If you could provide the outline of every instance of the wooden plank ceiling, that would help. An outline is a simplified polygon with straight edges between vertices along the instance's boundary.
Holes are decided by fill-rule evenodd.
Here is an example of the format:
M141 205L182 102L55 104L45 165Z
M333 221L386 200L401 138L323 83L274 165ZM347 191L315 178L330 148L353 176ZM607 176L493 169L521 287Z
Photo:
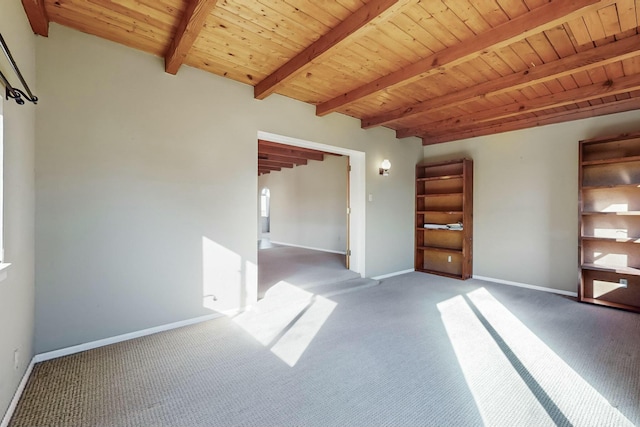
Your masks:
M326 155L341 156L337 154L300 147L287 145L259 139L258 142L258 175L268 174L272 172L280 171L285 168L290 168L307 165L310 161L323 161Z
M310 0L21 0L35 33L46 36L50 21L164 57L166 71L175 75L184 64L254 86L255 97L261 99L276 93L315 105L318 116L338 112L360 119L363 127L385 126L396 131L397 138L420 136L425 145L607 114L640 109L640 0Z

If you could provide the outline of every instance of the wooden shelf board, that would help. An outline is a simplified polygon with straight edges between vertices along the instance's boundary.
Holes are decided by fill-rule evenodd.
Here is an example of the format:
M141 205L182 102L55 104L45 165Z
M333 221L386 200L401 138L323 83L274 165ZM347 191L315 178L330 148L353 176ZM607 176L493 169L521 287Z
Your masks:
M640 276L640 269L629 267L608 266L586 263L582 265L582 269L590 270L595 271L601 271L614 273L635 276Z
M459 229L461 230L455 229L434 229L422 227L417 227L417 230L420 231L437 231L456 232L461 232L465 230L463 229Z
M434 193L421 195L417 195L418 198L439 197L454 196L461 196L464 194L461 192L454 192L450 193Z
M640 216L640 211L636 211L614 212L599 212L589 211L585 211L581 213L583 214L581 215L607 215L628 216Z
M439 271L435 270L417 268L414 270L421 272L426 273L453 278L462 280L463 279L462 275L457 275Z
M589 186L584 186L583 185L582 190L604 190L608 189L625 188L640 188L640 183L632 183L630 184L615 184L611 185Z
M640 243L640 237L623 238L609 237L584 236L582 236L582 240L603 241L623 243Z
M463 214L463 212L461 211L417 211L418 214L447 214L451 215L456 214Z
M602 165L620 163L640 161L640 156L630 156L626 157L623 157L606 159L596 160L583 161L581 165L586 166Z
M464 175L461 174L457 175L447 175L431 177L419 178L415 179L419 182L430 181L446 180L453 179L459 179L463 177L463 176Z
M603 306L622 309L631 311L640 312L640 307L631 305L616 303L592 298L582 297L579 301L583 302Z
M417 249L420 250L426 250L438 252L452 253L455 254L462 254L462 249L456 249L446 248L434 246L418 246Z

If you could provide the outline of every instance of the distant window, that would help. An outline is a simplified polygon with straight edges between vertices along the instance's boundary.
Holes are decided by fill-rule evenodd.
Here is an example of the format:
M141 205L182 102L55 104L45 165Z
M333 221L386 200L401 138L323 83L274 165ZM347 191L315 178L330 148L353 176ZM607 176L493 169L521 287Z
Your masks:
M261 216L264 217L269 217L269 207L270 191L268 188L264 188L261 193Z

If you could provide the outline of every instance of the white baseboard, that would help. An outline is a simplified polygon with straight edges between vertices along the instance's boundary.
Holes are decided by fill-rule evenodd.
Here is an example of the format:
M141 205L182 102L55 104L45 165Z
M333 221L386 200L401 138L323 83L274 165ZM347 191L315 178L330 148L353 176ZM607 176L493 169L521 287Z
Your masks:
M380 280L400 275L410 273L415 271L415 269L411 268L413 269L409 269L386 274L373 277L370 279L376 280Z
M133 332L89 342L44 353L37 354L34 358L34 362L36 363L89 350L108 345L160 332L194 324L210 320L224 316L226 314L216 313L172 323Z
M472 275L473 279L475 279L497 283L502 284L519 287L541 291L552 293L560 294L566 296L577 297L577 292L573 292L544 287L511 281L493 278L475 275Z
M19 400L25 388L32 371L35 363L34 358L31 361L27 368L9 405L5 414L0 423L0 427L8 427L9 423L14 412L17 407Z
M299 245L288 243L276 241L271 240L271 243L285 246L294 247L319 251L344 255L346 255L346 251L338 251L319 248L301 245Z

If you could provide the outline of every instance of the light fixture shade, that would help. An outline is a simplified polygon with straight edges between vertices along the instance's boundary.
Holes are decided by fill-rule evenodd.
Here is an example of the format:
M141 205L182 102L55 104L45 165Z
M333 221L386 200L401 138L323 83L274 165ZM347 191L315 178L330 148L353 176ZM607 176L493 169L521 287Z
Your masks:
M391 165L390 161L388 159L384 159L381 164L380 166L381 168L386 170L390 169Z

